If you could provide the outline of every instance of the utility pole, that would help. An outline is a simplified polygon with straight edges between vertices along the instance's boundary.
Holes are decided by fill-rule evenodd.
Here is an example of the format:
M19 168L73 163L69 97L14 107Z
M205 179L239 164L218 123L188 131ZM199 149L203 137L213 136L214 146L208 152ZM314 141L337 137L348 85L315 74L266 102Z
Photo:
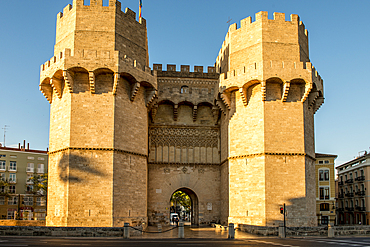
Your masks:
M5 147L6 146L5 141L6 133L7 129L11 126L5 125L4 124L4 128L2 128L4 131L4 137L3 146Z

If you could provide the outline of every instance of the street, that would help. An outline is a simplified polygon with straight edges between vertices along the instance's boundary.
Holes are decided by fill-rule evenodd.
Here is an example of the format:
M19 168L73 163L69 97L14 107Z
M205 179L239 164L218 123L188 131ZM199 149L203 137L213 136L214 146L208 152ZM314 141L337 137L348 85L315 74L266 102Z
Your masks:
M257 238L231 240L223 239L162 239L132 239L126 240L118 238L66 238L44 237L23 237L5 236L0 238L0 247L31 246L97 246L95 247L102 246L106 247L115 246L152 246L165 247L176 246L183 247L208 246L212 247L225 246L241 246L262 247L269 246L300 247L312 246L316 247L337 246L355 246L359 247L364 246L370 246L370 237L333 238L335 239L308 237L310 238L289 238L285 239L273 238Z

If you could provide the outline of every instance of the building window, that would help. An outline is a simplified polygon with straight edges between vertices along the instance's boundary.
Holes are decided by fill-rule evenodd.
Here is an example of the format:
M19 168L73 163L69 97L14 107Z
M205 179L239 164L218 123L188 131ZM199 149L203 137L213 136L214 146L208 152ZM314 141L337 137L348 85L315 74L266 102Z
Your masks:
M45 198L41 197L37 197L36 204L38 206L45 206L46 202L45 204Z
M319 170L319 181L329 181L329 170L327 169L323 170Z
M0 196L0 205L4 205L5 203L5 197L4 196Z
M7 155L1 154L0 153L0 158L5 158L6 156Z
M33 175L31 174L27 174L27 178L26 183L29 184L33 184L33 179L32 181Z
M9 176L9 183L16 183L16 174L14 173L10 173Z
M330 199L329 191L329 187L322 187L318 188L320 189L320 200Z
M321 224L324 225L328 225L329 220L328 216L322 216L321 219Z
M30 172L32 172L33 174L34 170L34 163L27 163L27 170L25 171Z
M320 206L320 211L329 211L329 203L321 203Z
M18 197L16 196L11 196L13 197L9 197L8 200L8 205L18 205Z
M45 160L45 158L43 157L38 157L38 160Z
M9 193L14 194L16 193L16 189L15 186L9 186Z
M5 170L6 168L6 162L4 160L0 160L0 170Z
M355 172L355 178L359 177L358 176L358 174L356 170Z
M361 176L364 176L364 171L362 170L360 170L361 174Z
M329 160L325 160L325 164L329 164Z
M30 156L28 156L27 159L34 160L34 157Z
M26 193L30 193L33 192L33 185L27 185L26 188Z
M17 169L16 161L10 161L9 171L16 171Z
M321 161L320 159L319 164L323 164L324 163L322 159Z
M38 164L37 167L37 173L44 173L44 164Z
M0 186L0 193L5 193L6 187L4 186Z
M8 209L7 214L7 219L14 219L15 218L14 215L16 214L14 214L16 210L17 209Z
M29 206L33 206L33 197L24 197L24 205Z
M350 173L350 179L353 179L352 173Z
M0 173L0 178L3 182L4 181L6 180L6 176L5 173Z
M180 93L183 94L185 93L189 93L189 87L187 86L182 86L180 90Z

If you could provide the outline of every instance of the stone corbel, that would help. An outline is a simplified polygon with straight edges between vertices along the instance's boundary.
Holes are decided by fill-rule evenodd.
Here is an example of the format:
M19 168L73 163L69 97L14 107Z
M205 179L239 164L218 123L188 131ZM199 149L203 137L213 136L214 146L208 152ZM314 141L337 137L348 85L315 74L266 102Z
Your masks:
M222 101L220 100L216 100L216 104L222 112L225 116L226 114L226 108Z
M157 90L153 88L152 89L148 90L150 89L147 89L146 94L146 107L148 107L153 101L156 98L157 94Z
M244 106L247 106L247 96L246 91L244 87L240 87L242 88L239 88L239 92L241 96L242 101Z
M175 104L173 109L173 113L174 121L177 121L178 113L178 104Z
M62 98L62 84L61 80L54 78L53 77L50 81L50 83L52 87L53 88L55 93L58 97L58 98Z
M319 96L319 92L315 91L317 92L311 92L308 97L308 107L311 108L315 105L315 103Z
M266 99L266 81L261 81L261 89L262 97L262 101L265 101Z
M286 102L288 95L288 94L290 87L290 82L288 81L287 80L284 84L283 91L282 102Z
M66 70L64 70L63 72L64 82L65 80L65 85L67 86L69 93L73 93L73 78L71 74L71 73Z
M140 87L140 83L138 82L137 82L133 84L131 88L131 92L130 99L132 101L134 101L134 99Z
M89 74L90 91L91 94L95 94L95 76L94 72L90 71Z
M230 110L230 106L231 102L230 98L230 94L222 93L220 95L223 102L227 108L228 109Z
M313 83L311 82L306 82L305 88L305 92L301 100L302 103L305 102L305 101L309 95L313 87Z
M114 76L114 78L113 91L112 90L113 95L116 95L117 92L117 88L120 77L120 74L119 73L115 73Z
M193 122L195 122L197 117L197 106L194 106L193 109Z
M52 101L52 97L53 89L50 84L41 84L40 86L40 90L45 97L49 102L51 105Z

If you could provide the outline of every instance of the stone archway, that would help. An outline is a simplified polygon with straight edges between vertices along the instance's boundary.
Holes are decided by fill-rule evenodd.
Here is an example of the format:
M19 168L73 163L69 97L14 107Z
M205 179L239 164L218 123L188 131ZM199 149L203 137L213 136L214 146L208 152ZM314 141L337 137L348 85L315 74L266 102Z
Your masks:
M179 191L180 191L186 194L190 197L191 202L190 211L190 219L191 225L199 225L199 202L198 197L193 190L192 190L188 188L181 188L179 189L178 189L171 194L170 201L173 194Z

